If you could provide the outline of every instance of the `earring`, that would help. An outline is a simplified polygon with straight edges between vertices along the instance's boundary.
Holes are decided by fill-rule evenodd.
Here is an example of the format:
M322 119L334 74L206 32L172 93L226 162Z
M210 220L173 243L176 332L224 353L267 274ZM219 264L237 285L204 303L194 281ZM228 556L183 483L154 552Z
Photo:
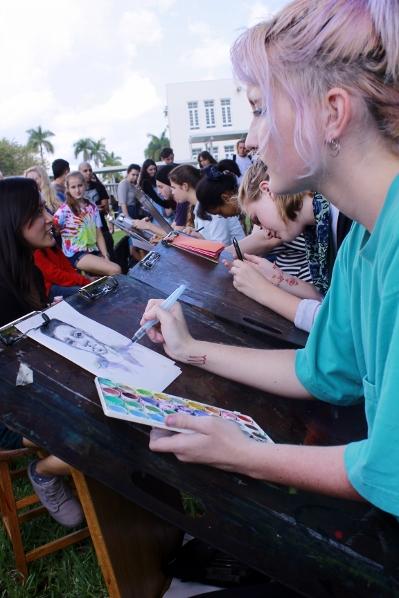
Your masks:
M330 153L333 157L337 157L340 152L341 148L341 145L339 139L333 138L326 142L329 149Z

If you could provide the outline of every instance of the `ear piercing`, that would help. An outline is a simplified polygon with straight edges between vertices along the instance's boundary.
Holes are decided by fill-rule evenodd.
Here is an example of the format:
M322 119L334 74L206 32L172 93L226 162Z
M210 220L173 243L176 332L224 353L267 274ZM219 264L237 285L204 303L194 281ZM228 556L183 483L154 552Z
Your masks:
M335 138L331 138L327 143L330 153L333 157L335 157L339 155L341 149L341 145L339 139Z

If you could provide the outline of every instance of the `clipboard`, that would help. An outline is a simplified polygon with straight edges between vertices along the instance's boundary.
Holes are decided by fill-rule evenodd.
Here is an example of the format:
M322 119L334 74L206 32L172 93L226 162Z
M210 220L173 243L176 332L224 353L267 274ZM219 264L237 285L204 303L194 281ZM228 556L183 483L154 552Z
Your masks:
M0 340L4 345L9 346L13 345L16 342L24 337L23 333L20 332L16 327L17 324L31 317L40 313L40 311L33 311L0 327Z
M33 311L0 327L0 341L3 345L10 346L26 337L27 333L22 333L17 327L18 324L36 315L41 314L44 322L42 324L50 321L50 317L45 312L53 306L49 306L41 310ZM119 285L118 281L115 277L109 276L104 276L80 288L76 295L94 301L99 298L112 293L116 291Z
M137 247L146 251L153 251L153 245L148 241L152 236L152 234L145 231L139 231L131 226L133 221L130 217L121 214L115 219L111 220L112 224L127 234L130 238L134 247Z
M79 296L80 296L91 301L94 301L99 298L106 295L114 293L118 288L119 284L117 279L112 276L104 276L80 288L78 292Z
M168 234L174 230L170 224L162 215L156 208L152 200L140 187L136 187L136 197L139 201L142 206L151 216L157 223L164 232Z

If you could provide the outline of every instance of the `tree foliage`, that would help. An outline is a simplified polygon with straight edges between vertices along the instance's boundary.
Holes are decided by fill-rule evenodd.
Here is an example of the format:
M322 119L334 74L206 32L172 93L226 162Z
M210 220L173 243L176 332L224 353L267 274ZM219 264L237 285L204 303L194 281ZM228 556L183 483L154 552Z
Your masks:
M45 163L44 154L44 149L47 153L54 154L54 147L48 138L54 136L53 132L49 130L43 130L40 125L35 129L30 129L25 132L29 135L27 144L29 148L33 151L40 154L41 159L41 163L44 167Z
M109 152L106 152L103 162L103 166L105 167L110 166L108 167L114 166L118 166L122 165L121 158L121 157L116 155L113 151Z
M121 157L116 155L113 151L110 152L106 152L106 155L103 161L103 167L122 166ZM120 173L114 172L108 173L103 173L103 177L106 181L114 183L122 180Z
M108 153L106 149L104 137L96 141L92 138L88 137L89 138L82 138L76 141L73 145L75 158L78 158L79 154L81 154L84 161L93 160L97 167L106 160Z
M153 134L147 134L148 137L151 137L147 147L144 152L145 158L150 158L156 161L160 161L160 154L162 149L170 146L170 142L168 137L166 135L166 128L159 137Z
M104 161L108 153L105 146L105 140L106 139L102 138L98 140L93 142L91 150L91 155L90 157L94 162L97 167Z
M18 175L22 175L26 169L34 165L39 165L40 162L36 154L32 148L27 145L22 145L13 140L2 138L0 141L0 170L5 176Z
M78 140L73 144L75 158L78 158L79 154L82 154L82 159L87 162L91 157L91 153L94 142L93 138L82 138Z

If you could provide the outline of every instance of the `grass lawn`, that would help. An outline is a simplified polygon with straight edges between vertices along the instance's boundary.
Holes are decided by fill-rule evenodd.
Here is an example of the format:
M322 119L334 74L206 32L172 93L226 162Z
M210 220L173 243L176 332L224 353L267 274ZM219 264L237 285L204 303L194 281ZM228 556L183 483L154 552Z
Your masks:
M116 229L114 233L112 235L115 245L116 245L119 240L125 236L126 236L126 233L124 231L118 230Z
M87 539L82 542L31 563L29 567L29 573L24 584L20 583L18 574L15 569L15 564L11 544L2 524L0 522L0 598L59 598L68 596L68 598L104 598L108 596L91 541ZM48 515L44 515L24 524L22 528L24 544L26 551L68 533L65 529L52 520ZM32 491L29 481L19 481L15 483L19 497Z

